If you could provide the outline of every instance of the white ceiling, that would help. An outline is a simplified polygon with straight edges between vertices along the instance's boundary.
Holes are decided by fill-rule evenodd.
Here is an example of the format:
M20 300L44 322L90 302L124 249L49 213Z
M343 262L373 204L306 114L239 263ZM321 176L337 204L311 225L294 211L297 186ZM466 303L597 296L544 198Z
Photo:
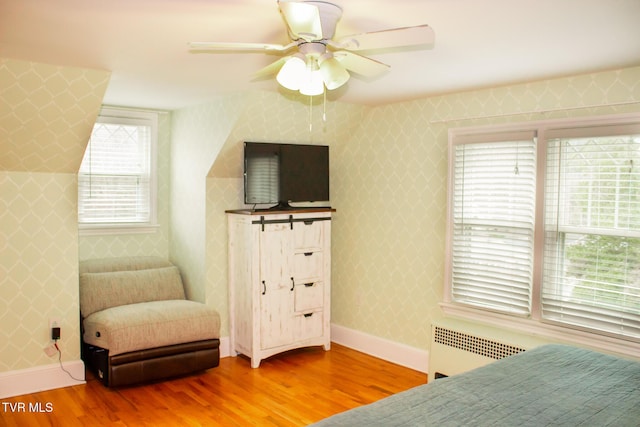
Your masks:
M429 95L640 65L640 0L336 0L343 9L343 16L337 27L336 37L357 33L429 23L436 33L435 46L431 49L384 53L369 56L392 66L387 74L370 81L355 76L342 88L331 94L332 98L345 102L371 105L418 98ZM112 70L111 80L104 100L104 104L169 109L204 103L225 91L252 89L283 91L274 80L252 81L251 74L279 58L265 53L232 53L194 54L188 52L188 41L287 43L286 30L275 0L0 0L0 56L58 65Z

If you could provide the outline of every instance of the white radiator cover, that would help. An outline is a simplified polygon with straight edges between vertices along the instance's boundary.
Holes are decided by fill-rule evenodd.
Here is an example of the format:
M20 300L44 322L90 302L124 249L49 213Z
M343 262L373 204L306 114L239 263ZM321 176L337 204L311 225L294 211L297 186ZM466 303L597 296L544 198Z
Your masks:
M480 328L475 325L468 327L457 325L446 325L432 324L431 344L429 355L429 364L428 381L432 381L440 376L450 376L471 370L485 365L507 356L515 354L537 346L543 343L531 337L518 337L513 334L496 329Z

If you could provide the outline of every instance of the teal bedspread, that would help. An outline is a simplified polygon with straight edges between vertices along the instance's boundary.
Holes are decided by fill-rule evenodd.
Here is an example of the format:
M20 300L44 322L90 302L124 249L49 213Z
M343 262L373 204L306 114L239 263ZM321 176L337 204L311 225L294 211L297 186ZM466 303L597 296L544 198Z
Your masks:
M563 345L546 345L505 358L484 367L451 377L439 379L367 405L338 414L314 424L313 427L348 426L522 426L640 426L640 363L587 350Z

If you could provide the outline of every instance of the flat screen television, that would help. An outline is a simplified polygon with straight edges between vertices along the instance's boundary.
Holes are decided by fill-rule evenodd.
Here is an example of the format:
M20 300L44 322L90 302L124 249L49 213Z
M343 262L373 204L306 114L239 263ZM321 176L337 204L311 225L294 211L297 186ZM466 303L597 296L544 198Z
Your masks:
M290 209L294 207L289 203L329 202L329 147L322 145L289 144L254 142L244 142L244 202L251 205L274 204L270 209Z

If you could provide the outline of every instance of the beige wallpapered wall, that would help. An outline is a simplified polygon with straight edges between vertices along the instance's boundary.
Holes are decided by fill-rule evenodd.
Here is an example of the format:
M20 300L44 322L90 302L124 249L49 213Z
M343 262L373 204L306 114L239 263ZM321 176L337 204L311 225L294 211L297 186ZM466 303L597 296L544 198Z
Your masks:
M110 72L57 66L0 58L0 170L15 171L66 173L76 173L81 161L87 141L86 137L91 131L109 80Z
M64 174L0 171L0 324L4 325L0 330L0 372L54 363L58 360L47 357L42 349L50 342L49 319L55 317L61 320L62 338L59 344L63 354L63 360L78 360L80 355L78 282L77 223L77 180L75 174Z
M54 317L61 321L61 348L63 361L80 359L78 288L77 171L109 80L110 72L61 67L0 58L0 181L0 325L0 372L15 370L56 363L56 359L49 358L43 351L50 339L49 320Z
M239 94L222 97L207 104L183 109L173 113L171 159L171 232L170 245L171 259L180 267L190 298L205 303L211 299L207 294L206 271L205 259L207 242L206 229L206 213L207 175L219 152L223 146L244 107L246 95ZM210 304L217 308L225 308L217 300ZM223 316L223 328L226 323Z

